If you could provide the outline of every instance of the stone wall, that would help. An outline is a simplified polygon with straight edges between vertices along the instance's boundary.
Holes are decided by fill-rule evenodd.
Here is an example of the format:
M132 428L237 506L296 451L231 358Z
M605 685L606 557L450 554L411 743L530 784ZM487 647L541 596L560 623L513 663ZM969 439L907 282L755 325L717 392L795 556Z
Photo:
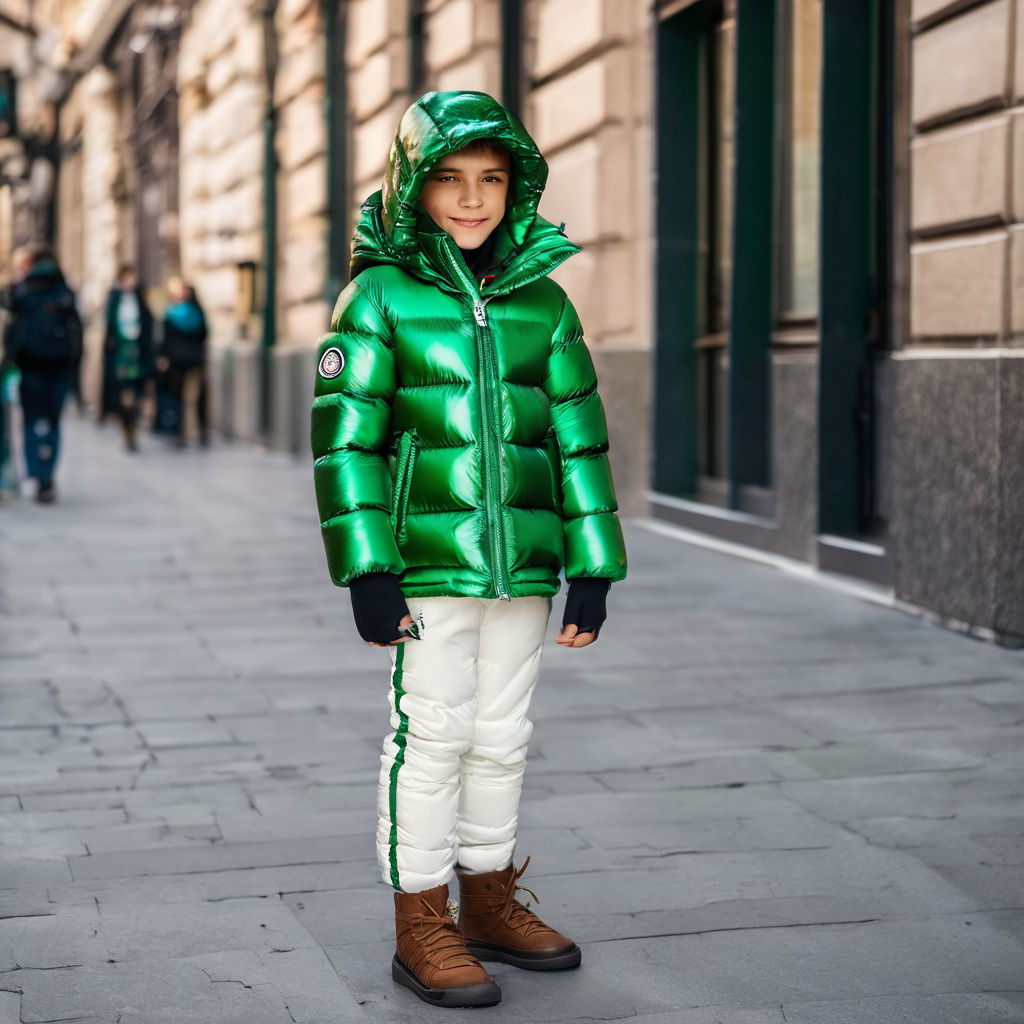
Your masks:
M1014 345L1024 343L1024 174L1020 173L1024 144L1024 0L994 0L962 10L963 3L915 0L913 7L911 114L914 129L911 144L911 343Z
M1024 418L1019 414L1024 400L1024 359L993 354L988 357L950 359L897 356L892 368L895 399L891 426L899 444L892 444L891 487L894 496L890 543L896 597L933 612L949 625L961 624L981 636L993 636L1016 646L1024 645L1024 602L1020 585L1021 539L1024 534L1024 483L1020 454L1024 447Z
M970 6L938 0L914 0L911 10L910 155L910 324L908 344L895 354L886 381L892 399L884 490L891 505L890 550L896 596L933 612L940 620L1010 643L1024 643L1024 615L1018 578L1024 511L1021 495L1021 400L1024 375L1024 147L1024 0L995 0Z
M265 106L263 32L260 14L249 7L224 0L201 0L193 6L181 39L178 80L180 111L180 243L183 276L194 283L208 316L214 347L223 345L239 336L239 324L236 314L239 261L262 262L263 164L263 125ZM246 325L258 335L259 324Z
M278 346L310 346L324 330L330 312L324 292L327 269L327 129L324 114L326 54L326 39L320 15L320 0L283 0L276 15L281 59L274 90L279 122L277 141L278 161L279 314Z
M524 109L524 121L548 160L551 174L539 211L555 224L565 221L567 235L584 250L553 273L577 306L601 376L601 386L609 411L613 466L621 507L630 516L642 513L648 481L650 397L651 305L651 86L650 13L643 4L624 4L614 0L535 0L527 5L526 46L527 75L530 86Z
M408 0L351 0L349 11L346 63L348 71L351 153L349 164L351 214L349 223L356 224L362 200L380 187L390 147L399 119L411 100L409 78Z
M497 0L430 0L426 6L426 30L425 63L427 74L426 88L441 90L468 89L482 91L500 98L501 55L500 50L500 8Z

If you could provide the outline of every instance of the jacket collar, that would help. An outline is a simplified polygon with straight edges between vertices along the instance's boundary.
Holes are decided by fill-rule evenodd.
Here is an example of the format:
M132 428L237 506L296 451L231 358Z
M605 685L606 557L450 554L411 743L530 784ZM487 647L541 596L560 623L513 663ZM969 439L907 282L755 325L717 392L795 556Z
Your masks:
M381 213L381 192L376 192L364 203L355 234L352 265L352 278L373 265L396 265L444 290L456 293L505 294L544 275L581 250L565 236L564 231L538 215L534 217L521 246L516 246L504 221L495 229L494 260L497 267L493 281L484 287L474 280L454 240L421 212L416 248L406 254L396 252L386 244ZM467 287L467 279L474 287Z

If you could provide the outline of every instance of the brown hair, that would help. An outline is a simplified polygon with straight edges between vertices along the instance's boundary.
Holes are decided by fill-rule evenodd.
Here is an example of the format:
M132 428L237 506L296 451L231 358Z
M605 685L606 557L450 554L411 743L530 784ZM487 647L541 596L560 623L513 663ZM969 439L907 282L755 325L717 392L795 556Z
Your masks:
M508 149L500 143L492 139L486 138L481 138L473 140L457 151L473 156L488 154L492 154L496 156L503 156L508 159L510 171L512 164L511 154Z

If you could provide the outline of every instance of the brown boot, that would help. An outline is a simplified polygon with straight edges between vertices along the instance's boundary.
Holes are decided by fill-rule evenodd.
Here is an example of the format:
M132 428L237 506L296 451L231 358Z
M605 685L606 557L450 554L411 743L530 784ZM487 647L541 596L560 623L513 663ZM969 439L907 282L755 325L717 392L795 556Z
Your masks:
M392 964L392 979L410 989L425 1002L444 1007L490 1006L501 1001L501 991L474 956L468 952L464 938L448 912L448 887L442 886L419 893L395 893L397 951Z
M461 898L459 925L466 938L467 948L481 960L505 962L521 968L536 970L576 968L581 963L581 951L575 943L543 923L536 915L515 899L516 890L521 887L537 899L535 894L517 884L529 862L528 857L518 872L511 866L503 870L477 874L459 871Z

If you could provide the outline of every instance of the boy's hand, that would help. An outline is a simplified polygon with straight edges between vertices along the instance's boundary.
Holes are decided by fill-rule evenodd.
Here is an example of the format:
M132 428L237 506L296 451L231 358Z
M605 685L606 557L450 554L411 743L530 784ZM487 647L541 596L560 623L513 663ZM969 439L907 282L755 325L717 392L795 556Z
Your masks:
M411 630L406 634L388 644L382 646L395 646L399 644L404 643L411 639L419 639L419 635ZM414 620L411 614L407 614L399 623L400 630L406 630L414 626Z
M570 581L563 618L562 629L555 642L561 646L576 648L585 647L597 640L600 628L607 616L606 607L607 594L611 584L609 580L598 578L580 578Z
M563 647L578 648L587 646L597 640L599 630L584 632L579 632L575 624L567 624L556 638L556 643Z
M403 628L413 626L414 621L408 609L396 575L389 573L372 573L353 579L350 583L350 593L356 626L362 639L374 646L393 646L417 637L415 632L403 633Z

